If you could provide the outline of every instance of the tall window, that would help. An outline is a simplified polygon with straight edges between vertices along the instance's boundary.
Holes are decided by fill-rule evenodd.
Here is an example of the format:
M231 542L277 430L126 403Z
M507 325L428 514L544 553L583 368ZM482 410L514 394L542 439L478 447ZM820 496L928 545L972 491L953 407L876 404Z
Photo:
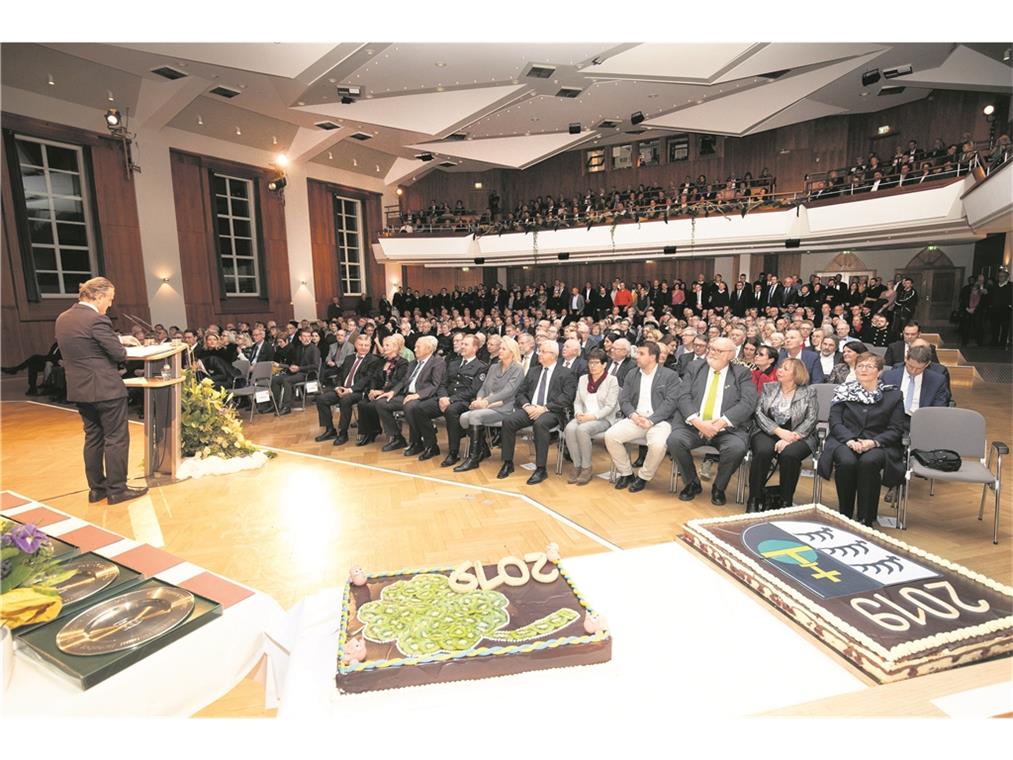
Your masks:
M638 154L640 166L654 165L660 163L660 141L656 139L655 140L640 142L638 146Z
M363 294L363 283L364 265L362 251L361 203L357 200L345 198L335 195L335 229L338 252L339 274L342 294L346 296L357 296Z
M38 292L41 297L56 297L77 296L79 284L97 274L94 237L92 227L82 147L17 135L15 141L31 250L31 263Z
M214 206L217 219L216 229L224 289L227 296L258 296L261 292L261 276L258 258L254 201L255 194L252 180L213 173Z

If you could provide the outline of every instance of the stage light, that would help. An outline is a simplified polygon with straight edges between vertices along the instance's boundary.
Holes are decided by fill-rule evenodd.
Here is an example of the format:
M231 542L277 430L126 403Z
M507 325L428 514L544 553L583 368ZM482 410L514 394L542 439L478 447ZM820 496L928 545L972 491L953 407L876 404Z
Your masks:
M122 123L122 117L118 108L109 108L105 114L105 118L107 125L110 129L120 127Z
M397 187L395 193L396 191L396 195L401 196L403 195L403 188L399 187Z
M281 168L288 167L289 161L286 154L281 153L276 156L275 165Z
M677 247L673 245L674 246L665 246L663 249L663 254L668 255L675 254L677 251Z
M984 107L983 113L986 117L994 115L995 108L993 104L989 104Z
M879 81L881 77L879 69L878 68L865 72L862 76L862 82L863 86L867 87Z
M268 182L267 187L268 191L273 192L277 192L282 190L287 184L287 178L283 176Z
M475 190L482 190L483 188L483 184L481 181L478 181L474 182L473 186Z
M638 111L631 114L630 120L633 125L639 124L645 120L645 117L642 111Z
M582 125L579 123L571 123L568 128L569 134L581 134Z

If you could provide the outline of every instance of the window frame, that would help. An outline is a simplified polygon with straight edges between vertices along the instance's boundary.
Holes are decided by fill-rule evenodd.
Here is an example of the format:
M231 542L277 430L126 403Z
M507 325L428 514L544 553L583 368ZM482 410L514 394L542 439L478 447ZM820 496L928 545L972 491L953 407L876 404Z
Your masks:
M361 199L349 197L338 192L332 192L333 205L332 214L334 219L335 241L339 291L342 297L360 297L366 293L366 268L364 251L363 228L363 203ZM357 240L357 258L355 263L358 270L358 290L352 290L347 287L350 281L346 277L347 268L351 265L342 257L343 251L348 251L347 239L348 231L338 225L338 217L349 217L343 210L339 213L340 203L353 203L355 210L355 220L356 226L355 233Z
M667 150L666 154L667 164L679 163L689 160L691 155L690 144L690 137L689 133L681 133L669 136L666 140L666 146ZM681 145L685 150L685 155L681 158L673 158L673 149Z
M213 239L216 258L216 269L221 300L240 299L247 301L251 299L267 300L267 275L262 228L262 212L260 200L260 177L224 166L211 165L207 167L208 197L211 219L210 232ZM234 233L229 239L233 241L232 253L224 253L218 227L219 214L217 208L218 195L215 188L216 177L248 183L249 191L247 201L250 207L250 238L253 249L254 274L256 291L247 293L236 293L229 291L228 278L224 270L224 258L236 259L234 244L235 237ZM236 274L231 277L237 286L239 276ZM226 218L233 219L229 202L230 215ZM229 195L224 197L233 198Z
M607 167L607 151L605 147L585 149L584 156L583 166L585 174L596 174L605 172ZM600 161L592 167L590 163L592 154L600 154Z
M39 287L24 185L17 145L18 140L75 151L78 161L80 192L87 246L63 246L68 250L87 250L89 262L88 278L105 274L101 234L94 182L94 171L89 145L72 142L60 137L40 136L23 129L5 127L2 134L7 162L14 217L14 228L17 234L25 293L28 303L39 304L78 299L78 292L65 292L58 234L54 231L54 244L40 246L52 249L56 260L56 269L61 293L43 293ZM53 199L47 154L42 168L45 173L48 199ZM51 214L50 223L54 225L58 222ZM56 193L56 197L77 198Z
M641 141L637 142L636 159L636 167L651 166L658 166L662 164L661 138L652 138L651 140ZM643 162L643 149L650 149L654 155L653 160Z

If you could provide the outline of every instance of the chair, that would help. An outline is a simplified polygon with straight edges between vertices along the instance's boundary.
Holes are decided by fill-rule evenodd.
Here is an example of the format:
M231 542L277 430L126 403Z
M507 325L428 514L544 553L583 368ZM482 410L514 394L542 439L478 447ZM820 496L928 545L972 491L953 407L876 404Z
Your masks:
M905 530L910 484L913 476L935 481L944 481L983 484L978 519L982 520L987 491L990 487L995 495L993 544L998 544L998 523L1000 506L1002 457L1009 453L1007 443L993 440L986 465L985 418L977 411L948 407L927 407L918 409L912 417L909 435L905 436L906 454L906 470L898 522L901 528ZM963 460L959 469L953 472L945 472L925 467L911 454L915 450L928 450L947 449L957 452Z
M884 357L888 347L873 346L867 343L866 344L869 352L880 357Z
M308 382L317 382L317 389L313 394L320 394L320 386L319 377L322 366L322 361L318 366L316 370L309 370L306 374L306 378L302 381L297 382L292 384L294 394L299 394L302 398L302 409L305 410L306 406L306 398L308 394L305 390L305 387Z
M271 362L258 362L252 366L249 374L247 385L243 387L232 389L231 393L235 398L249 397L251 405L250 422L257 411L256 393L260 391L266 391L270 394L270 398L276 414L278 409L271 385L273 371Z
M232 365L239 373L239 378L233 379L233 387L235 387L236 380L240 379L247 380L250 370L251 364L249 360L243 357L240 357L233 361Z
M674 493L677 474L677 467L673 458L669 487L669 492ZM617 470L614 462L610 457L610 462L609 483L615 483L617 475ZM647 446L647 441L645 435L635 440L627 442L626 445ZM592 436L592 441L604 441L605 436L608 431L607 430Z
M750 460L750 451L747 449L746 455L737 470L736 477L736 494L735 499L736 503L743 503L745 498L746 481L743 477L743 470L747 465ZM703 445L690 450L691 455L702 458L708 455L719 456L719 449L713 446L707 445ZM680 476L675 460L673 458L670 488L671 492L675 493L678 488L678 480Z
M562 476L563 470L563 459L565 444L563 432L566 422L565 420L562 426L558 425L552 428L549 432L550 434L557 434L557 455L555 467L555 473ZM502 428L502 421L483 423L483 427L492 428ZM471 443L469 439L465 457L466 458L470 455ZM517 433L525 431L533 426L529 426L519 429ZM533 450L533 438L528 438L531 447Z

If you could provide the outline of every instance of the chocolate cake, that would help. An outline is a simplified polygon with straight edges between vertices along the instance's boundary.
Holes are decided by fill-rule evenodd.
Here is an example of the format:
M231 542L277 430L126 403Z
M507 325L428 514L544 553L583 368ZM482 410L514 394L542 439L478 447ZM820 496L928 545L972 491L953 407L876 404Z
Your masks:
M1013 650L1013 589L850 520L832 510L816 505L745 515L695 520L686 524L685 540L835 650L880 682L895 681L1008 654Z
M545 554L529 554L523 559L505 558L497 565L466 563L456 568L405 570L367 576L355 567L346 585L341 608L337 686L341 691L353 693L441 682L493 677L526 671L607 662L611 657L611 637L559 565L545 560Z

